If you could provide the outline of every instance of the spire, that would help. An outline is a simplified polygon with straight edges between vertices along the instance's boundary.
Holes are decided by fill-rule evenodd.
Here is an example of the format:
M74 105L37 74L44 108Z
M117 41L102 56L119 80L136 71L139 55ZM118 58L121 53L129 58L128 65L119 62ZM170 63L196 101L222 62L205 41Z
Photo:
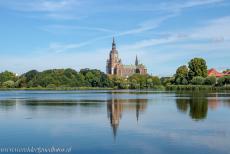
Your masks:
M136 66L139 65L139 63L137 55L136 56L135 64Z
M112 49L116 49L116 45L114 37L113 36L112 48Z

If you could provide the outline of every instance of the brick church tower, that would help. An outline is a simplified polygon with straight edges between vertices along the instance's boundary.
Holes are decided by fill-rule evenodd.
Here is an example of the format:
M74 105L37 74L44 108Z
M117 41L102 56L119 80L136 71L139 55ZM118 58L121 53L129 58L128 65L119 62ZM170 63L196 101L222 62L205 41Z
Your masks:
M112 50L110 51L109 58L107 61L106 69L106 73L110 75L115 75L119 76L126 77L126 78L136 73L141 74L147 74L147 70L145 66L143 64L139 64L139 62L137 56L136 57L134 65L123 65L120 58L119 57L118 52L116 48L116 44L114 38L113 39L112 46Z
M106 70L107 74L111 74L112 75L116 74L116 73L117 69L116 71L117 65L118 67L121 63L121 59L119 59L118 52L116 48L116 44L114 38L113 39L112 46L112 50L110 51L109 58L107 61L107 65Z

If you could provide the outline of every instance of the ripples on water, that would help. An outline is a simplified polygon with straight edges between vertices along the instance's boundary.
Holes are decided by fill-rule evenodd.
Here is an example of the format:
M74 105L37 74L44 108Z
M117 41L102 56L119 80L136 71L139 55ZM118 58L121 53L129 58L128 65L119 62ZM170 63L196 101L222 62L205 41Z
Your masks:
M226 92L218 93L192 93L186 92L182 93L170 92L146 91L2 91L0 94L0 118L1 122L0 129L0 147L25 146L53 146L72 147L72 153L164 153L229 153L230 149L230 93Z

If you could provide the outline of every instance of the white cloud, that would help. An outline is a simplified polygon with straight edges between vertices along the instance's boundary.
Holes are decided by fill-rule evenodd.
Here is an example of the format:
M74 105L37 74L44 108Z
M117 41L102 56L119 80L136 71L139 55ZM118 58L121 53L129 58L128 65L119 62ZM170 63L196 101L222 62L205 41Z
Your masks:
M159 3L141 3L143 2L137 3L130 3L120 6L122 5L116 5L108 6L107 9L105 7L105 11L111 10L114 11L118 11L116 10L123 11L138 11L163 12L180 12L184 10L185 9L193 8L194 7L198 7L203 6L201 7L207 6L219 4L223 4L226 0L179 0L175 1L171 0L173 1L163 1Z
M0 4L14 10L20 11L31 12L52 12L63 11L71 9L78 4L78 1L76 0L34 0L19 0L21 1L14 0L10 0L6 2L0 2Z
M125 3L121 5L117 3L111 3L107 1L96 1L98 2L87 0L31 0L7 0L9 1L0 0L0 6L8 8L17 11L26 12L30 12L45 13L39 16L43 16L54 19L75 19L80 17L78 16L87 16L90 14L110 12L117 11L121 12L122 11L154 11L158 12L171 13L180 12L185 9L194 7L214 5L215 4L222 4L226 0L197 0L189 1L191 0L181 1L175 1L155 3L151 2L152 3L143 3L145 2L138 3L132 2Z
M224 42L224 39L230 39L230 16L225 16L227 17L222 17L205 23L207 24L200 28L194 28L194 30L189 34L191 38L198 39L213 39L215 42L215 39L220 40L222 39Z
M192 0L186 0L188 1L184 1L176 3L164 3L161 5L160 5L159 9L162 10L166 11L168 10L173 12L177 12L187 8L189 8L201 6L214 4L224 2L224 0L194 0L190 1Z
M81 4L80 0L19 0L21 1L15 0L9 0L7 1L0 1L0 7L5 7L12 10L22 12L31 12L40 13L38 14L34 14L38 17L39 16L47 18L58 19L76 19L80 17L73 13L74 11L74 9L78 8L82 5ZM27 16L33 17L34 15L27 14Z
M76 30L83 31L96 31L106 33L114 33L114 31L113 30L101 27L91 27L83 26L67 25L48 25L43 27L40 29L47 31L47 32L56 33L63 33L67 32L66 33L70 32L73 33L73 31L78 31Z

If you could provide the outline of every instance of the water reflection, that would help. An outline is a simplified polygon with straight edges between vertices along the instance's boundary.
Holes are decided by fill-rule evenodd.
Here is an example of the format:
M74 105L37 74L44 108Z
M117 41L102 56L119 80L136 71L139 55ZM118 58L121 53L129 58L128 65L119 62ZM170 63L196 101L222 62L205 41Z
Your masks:
M122 117L122 113L129 110L130 111L135 111L136 113L136 119L138 123L139 116L141 112L145 111L145 110L147 107L147 99L121 99L113 98L115 99L108 100L107 105L107 113L109 120L110 118L110 123L112 128L114 137L116 138L117 132L117 130L119 126L120 121Z
M219 105L220 104L218 100L218 96L214 97L212 96L209 100L209 96L208 98L205 93L192 93L190 94L191 95L187 94L186 97L182 97L183 96L181 94L177 94L181 96L176 98L176 105L178 110L184 113L190 112L189 113L189 115L192 119L197 120L201 120L206 118L208 113L208 107L212 108L213 109L217 108Z
M3 110L9 110L17 108L16 107L16 100L0 100L0 109Z

